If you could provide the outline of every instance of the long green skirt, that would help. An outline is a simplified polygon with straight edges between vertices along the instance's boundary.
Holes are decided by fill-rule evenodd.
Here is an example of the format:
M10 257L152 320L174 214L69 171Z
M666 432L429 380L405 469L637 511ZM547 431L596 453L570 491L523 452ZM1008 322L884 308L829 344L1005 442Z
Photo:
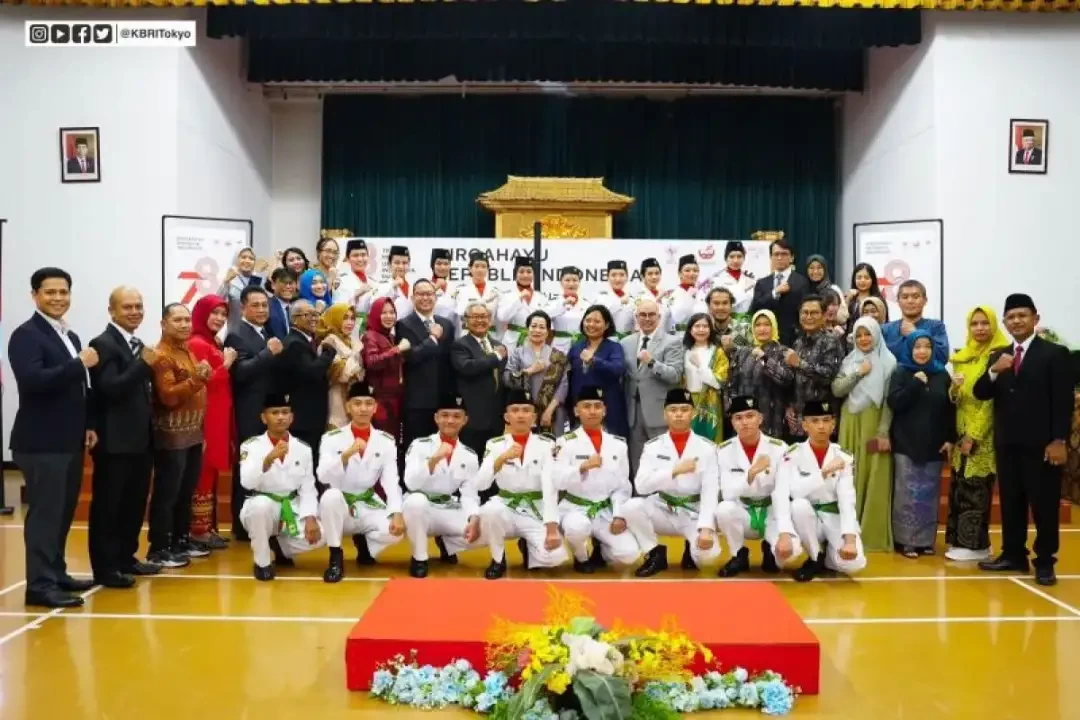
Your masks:
M839 430L839 444L855 458L855 481L857 518L860 524L862 542L866 551L893 552L892 522L892 498L893 462L891 453L868 453L866 443L877 435L877 428L880 420L881 408L872 406L855 415L843 408Z

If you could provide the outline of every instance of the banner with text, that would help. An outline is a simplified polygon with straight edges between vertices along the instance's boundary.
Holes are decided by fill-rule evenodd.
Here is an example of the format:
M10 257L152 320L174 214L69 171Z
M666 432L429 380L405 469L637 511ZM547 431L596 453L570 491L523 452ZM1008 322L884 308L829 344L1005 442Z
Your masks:
M942 222L938 220L856 224L854 230L855 264L866 262L874 268L882 294L888 305L890 318L897 319L901 317L897 296L899 285L908 280L918 280L926 287L927 303L923 313L926 318L943 319L943 278L942 273L943 253Z
M165 303L180 302L190 308L201 297L218 291L229 268L233 266L236 256L242 248L253 246L253 224L250 220L232 219L218 219L172 216L164 216L162 228L162 298Z

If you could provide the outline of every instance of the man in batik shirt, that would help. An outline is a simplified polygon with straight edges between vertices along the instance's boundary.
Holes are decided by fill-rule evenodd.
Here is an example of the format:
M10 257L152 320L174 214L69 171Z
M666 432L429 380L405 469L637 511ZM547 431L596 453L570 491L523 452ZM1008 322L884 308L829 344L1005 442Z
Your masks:
M793 442L805 440L805 432L802 426L803 409L806 403L812 401L829 403L831 407L839 407L839 403L833 402L831 384L838 372L844 356L842 345L836 336L824 330L825 312L825 301L819 296L807 294L800 306L800 330L792 348L785 354L785 361L795 374L793 401L786 412L788 439Z

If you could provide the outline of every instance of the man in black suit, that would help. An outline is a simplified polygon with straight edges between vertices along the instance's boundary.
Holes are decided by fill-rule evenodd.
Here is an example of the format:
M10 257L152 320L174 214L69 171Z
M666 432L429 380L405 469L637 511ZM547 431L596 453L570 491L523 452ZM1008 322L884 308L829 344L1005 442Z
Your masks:
M161 572L161 566L137 561L140 531L145 515L153 465L152 392L151 388L153 351L134 335L145 317L142 295L135 288L119 287L110 294L109 311L112 320L103 333L90 341L90 347L97 351L100 360L91 373L95 401L93 409L99 441L93 452L93 491L90 510L89 549L95 582L110 588L129 588L135 585L134 575L152 575Z
M1059 505L1062 469L1066 462L1073 407L1073 381L1068 350L1064 347L1044 340L1034 334L1040 317L1032 300L1028 295L1012 294L1005 301L1004 323L1013 340L1012 347L991 354L989 368L974 385L973 393L979 400L994 400L994 436L1002 518L1002 552L996 559L978 563L981 569L991 571L1028 571L1027 520L1029 506L1036 526L1035 553L1035 581L1047 587L1056 583L1054 564L1059 545Z
M93 158L88 157L89 147L87 139L83 137L77 137L75 141L75 156L67 160L67 172L70 174L93 174L95 171L95 162Z
M93 583L73 579L67 572L65 557L66 540L75 513L82 476L84 448L93 449L97 442L90 406L90 369L98 363L98 352L92 348L82 349L80 341L63 320L71 304L71 275L57 267L39 268L31 277L32 296L38 311L11 334L8 349L9 362L15 379L20 401L9 439L14 461L24 475L28 506L24 528L26 562L26 604L57 608L83 606L84 598L69 594L89 590Z
M273 389L276 358L283 350L282 341L272 336L267 325L272 300L262 288L248 286L240 293L242 320L226 338L224 346L236 350L237 356L230 373L238 445L248 439L262 434L266 430L261 418L265 398ZM236 463L232 473L232 534L237 540L248 541L239 516L246 494L240 482L239 464Z
M414 438L432 435L437 429L434 418L440 397L454 393L454 379L450 365L450 350L455 338L454 324L451 320L434 315L436 292L433 283L425 278L413 284L412 295L414 311L397 321L395 328L396 340L407 339L411 349L404 355L403 436L399 449L399 463L403 469L405 453Z
M328 335L321 344L314 339L319 314L310 302L298 299L290 308L292 329L283 343L283 348L275 366L276 390L288 396L294 417L290 432L311 447L313 458L318 458L320 440L327 429L329 368L336 354L332 344L334 336Z
M806 278L793 269L794 253L792 247L786 240L781 239L773 242L770 246L770 259L773 272L756 282L750 312L767 309L773 312L776 317L780 343L788 347L793 345L799 322L799 312L803 297L809 292L809 284Z
M298 281L296 275L287 268L277 268L271 276L272 295L269 300L269 311L268 318L265 323L270 335L283 341L290 329L289 316L289 305L295 297Z
M469 418L468 423L460 434L462 441L482 458L488 440L502 434L504 429L503 408L503 375L507 359L507 348L500 343L491 341L487 334L490 323L490 312L485 305L478 301L466 307L464 322L468 332L454 343L451 353L451 364L457 375L457 392L463 399Z
M1027 129L1022 131L1022 148L1016 152L1015 159L1015 164L1020 165L1041 165L1043 161L1043 149L1036 147L1035 134L1033 130Z

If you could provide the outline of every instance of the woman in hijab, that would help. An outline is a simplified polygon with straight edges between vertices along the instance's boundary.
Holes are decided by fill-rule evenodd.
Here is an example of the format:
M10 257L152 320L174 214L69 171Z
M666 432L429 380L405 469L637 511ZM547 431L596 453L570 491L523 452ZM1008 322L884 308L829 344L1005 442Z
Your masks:
M824 298L829 290L834 291L839 301L839 305L835 318L836 323L843 326L847 323L849 313L845 303L843 302L844 294L839 287L833 283L829 275L828 268L825 258L821 255L813 254L808 257L804 273L809 281L809 290L807 294L814 294Z
M188 532L190 544L198 550L227 548L227 541L218 533L216 513L217 486L219 473L232 469L235 429L234 429L230 380L230 369L237 356L236 349L222 347L217 337L227 321L229 306L224 297L208 294L197 301L192 311L192 331L187 347L197 361L205 361L212 367L211 375L207 385L207 400L203 426L204 442L202 468L192 499L190 527L182 529Z
M883 299L875 296L871 296L862 301L859 312L860 316L869 316L876 320L880 326L884 325L888 320L888 309Z
M390 434L396 439L401 439L401 405L403 393L403 356L410 348L409 340L403 338L395 343L394 331L397 315L392 298L380 297L372 302L368 317L367 329L364 335L362 356L367 380L375 391L378 407L372 424L378 429Z
M316 331L316 341L321 342L329 336L337 353L329 371L328 428L338 428L348 424L350 420L345 409L345 403L349 386L365 377L361 354L363 349L362 337L353 342L352 337L356 324L356 313L352 306L344 303L331 305L320 317Z
M300 276L298 284L298 299L308 300L320 314L331 305L332 294L328 280L322 271L313 268L306 271Z
M887 399L892 410L891 443L894 454L895 476L892 514L893 546L907 558L934 554L943 458L951 453L956 436L956 410L948 396L952 381L943 364L934 359L932 336L921 330L915 330L905 338L899 365L890 381Z
M736 345L731 352L729 397L746 396L754 398L763 417L761 431L773 438L782 438L784 431L784 416L794 378L794 372L784 359L787 348L780 344L776 318L772 311L762 309L753 314L750 324L753 344L750 348Z
M949 511L946 526L947 559L959 561L975 561L987 559L990 555L989 528L993 486L996 474L996 462L993 437L993 400L980 401L972 395L975 382L987 371L990 354L997 349L1010 347L1010 342L1001 329L994 311L983 305L968 312L966 344L951 357L953 372L950 397L957 407L956 422L958 439L951 458L952 475L949 490Z
M888 386L896 366L896 360L882 340L880 325L872 317L866 316L855 321L853 336L853 349L842 362L839 374L832 382L832 392L839 398L846 398L842 404L838 443L854 456L857 519L860 523L862 540L866 551L891 551L893 547L891 520L892 482L892 456L889 436L892 412L886 402Z
M244 289L250 285L256 285L261 287L266 283L263 275L268 267L268 263L264 260L257 260L255 253L250 247L245 247L238 252L234 259L233 265L227 271L222 285L216 294L228 300L228 326L229 332L233 331L242 318L240 302L240 296Z

